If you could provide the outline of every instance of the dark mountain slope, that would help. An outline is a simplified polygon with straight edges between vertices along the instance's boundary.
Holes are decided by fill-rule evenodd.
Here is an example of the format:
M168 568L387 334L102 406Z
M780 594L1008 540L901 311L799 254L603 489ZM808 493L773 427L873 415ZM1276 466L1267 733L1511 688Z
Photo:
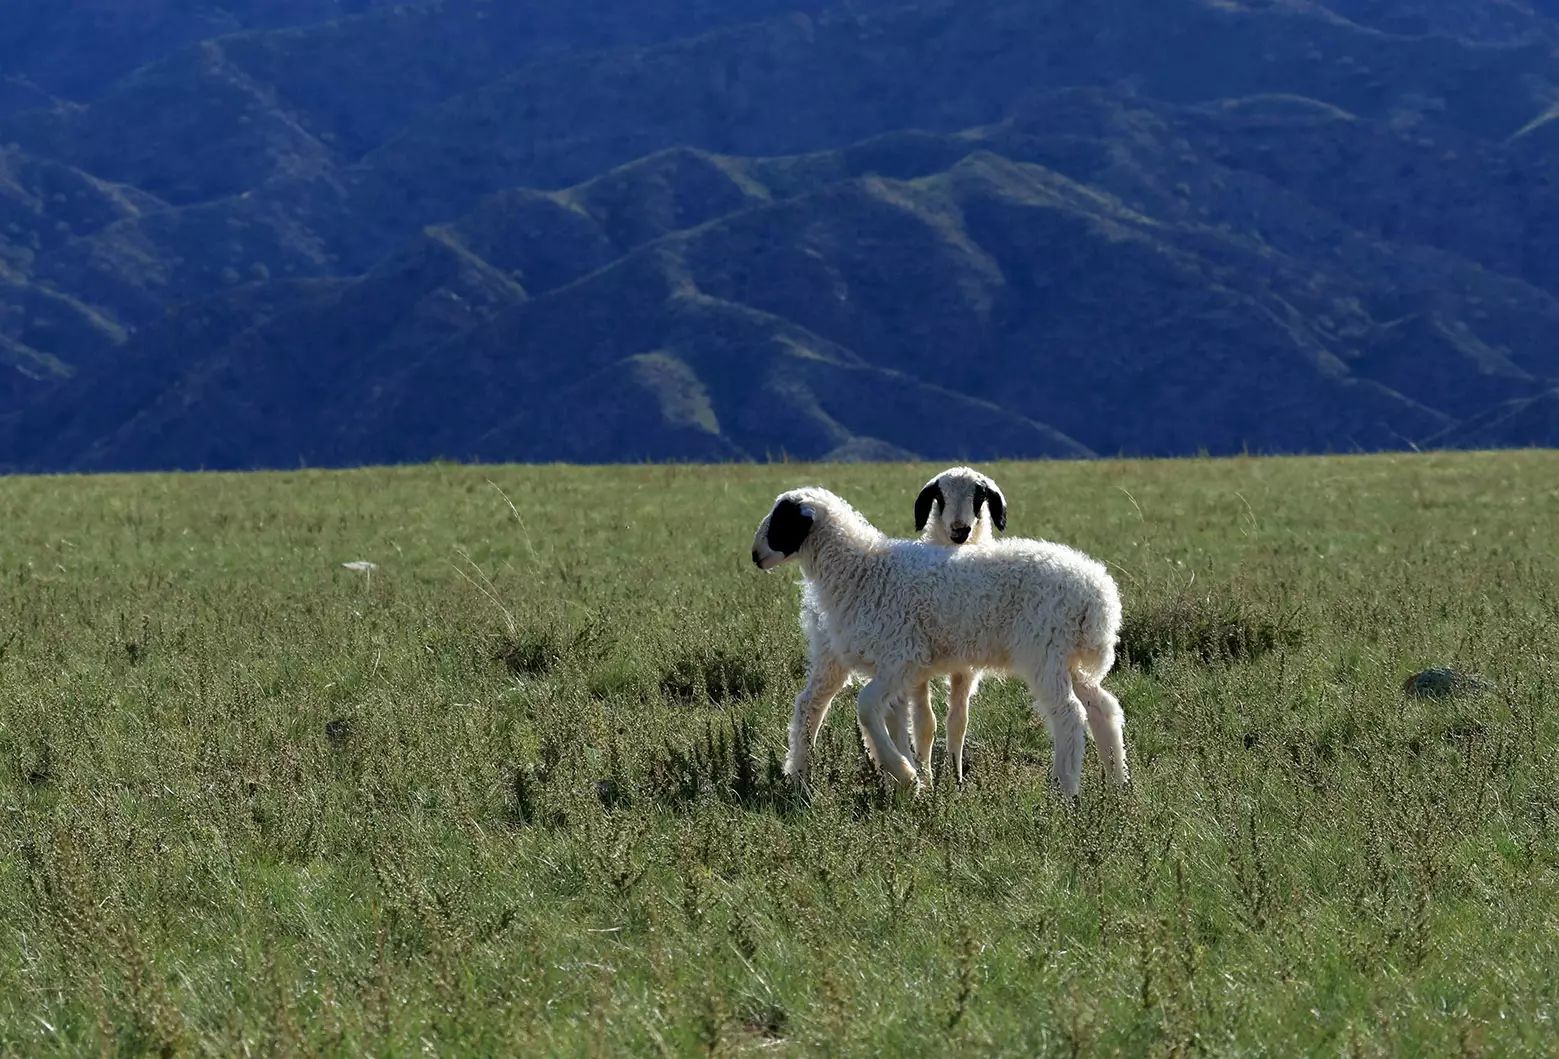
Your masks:
M364 418L364 447L379 448L394 422L411 422L443 452L465 458L498 459L503 452L526 451L536 459L704 458L718 433L720 448L749 458L782 455L809 458L888 448L903 455L936 450L980 459L1016 449L1057 456L1087 455L1088 450L1056 431L992 404L921 382L903 373L866 364L858 355L767 313L709 297L678 283L678 265L665 251L649 250L577 288L567 288L527 309L516 310L468 337L472 350L441 348L403 377L390 382L374 416ZM518 331L542 345L600 288L621 282L642 290L655 284L662 299L640 298L626 319L602 323L591 359L523 366L501 349ZM665 417L663 389L651 395L644 381L645 368L680 385L697 384L704 437L696 447L667 449L656 433L624 438L618 417L631 406L640 422ZM475 431L440 414L459 392L479 422L496 422L491 430ZM633 367L632 387L605 388L604 379ZM571 395L568 405L536 396L553 392Z
M629 164L575 188L549 193L516 188L484 199L474 211L445 228L449 235L497 267L515 274L533 293L557 288L653 240L769 201L773 193L762 183L759 165L687 149L672 149Z
M0 333L0 400L18 404L36 397L40 389L49 383L56 383L68 377L68 372L58 361Z
M546 459L698 458L827 453L884 435L901 447L928 441L987 457L1011 447L1057 455L1085 455L1087 450L1054 431L990 404L928 386L904 374L865 365L858 358L782 321L685 291L679 295L656 268L658 252L624 266L639 293L653 280L663 304L640 297L637 312L620 302L598 324L623 356L588 362L566 357L528 379L504 378L510 367L497 357L491 378L459 349L427 343L423 371L381 387L364 369L407 352L387 346L414 333L403 318L377 315L385 304L464 308L473 302L470 277L487 274L457 250L438 254L446 269L393 271L394 297L380 275L341 289L298 291L303 303L255 330L237 333L220 353L190 366L159 398L133 411L121 407L99 424L110 432L98 438L78 424L64 446L85 451L81 467L116 467L116 451L152 452L154 460L188 466L234 466L236 452L259 453L267 463L355 462L388 446L389 458L413 458L421 452L495 456L517 444ZM557 304L538 316L540 329L568 327L573 301L562 291ZM335 423L328 433L278 429L277 408L290 409L289 422ZM758 376L731 372L748 355L777 362ZM524 296L492 275L484 285L517 303ZM635 340L654 322L653 345L638 352ZM452 420L442 410L458 396L467 413ZM285 364L257 356L282 347L290 351ZM440 310L428 335L450 325ZM15 433L32 436L34 423L23 422ZM93 405L93 395L79 394L76 404ZM451 285L449 271L459 272L464 283ZM448 246L436 237L419 245Z
M131 183L182 204L205 202L256 188L270 180L318 173L379 146L421 111L546 56L567 52L642 46L787 11L821 8L820 0L723 0L671 5L569 0L500 4L484 0L392 6L365 16L299 29L207 37L129 75L86 106L64 106L0 118L0 143L9 140L111 179Z
M1311 416L1317 433L1341 428L1360 445L1380 443L1383 434L1431 430L1440 417L1361 378L1347 379L1350 364L1389 375L1389 351L1402 348L1401 329L1350 306L1357 287L1340 283L1332 301L1317 300L1299 310L1267 291L1272 275L1301 289L1311 278L1276 255L1213 240L1205 229L1167 235L1157 226L1064 181L1007 195L999 189L1012 174L986 172L964 189L956 213L945 202L904 207L866 188L830 189L816 197L747 213L681 238L660 285L672 291L680 281L720 298L799 322L810 331L961 391L999 393L1009 405L1043 398L1031 372L1012 372L1012 352L1030 328L1042 333L1048 370L1067 380L1098 378L1090 388L1114 398L1109 413L1029 406L1031 416L1054 423L1095 449L1122 444L1086 421L1121 422L1120 405L1143 392L1142 378L1162 369L1139 344L1144 333L1172 342L1166 322L1209 316L1256 323L1250 337L1234 329L1210 349L1202 321L1191 324L1186 342L1201 348L1164 351L1186 393L1168 392L1162 419L1192 422L1191 433L1209 429L1186 414L1186 398L1225 401L1224 387L1273 388L1272 405L1354 407L1358 417L1346 424ZM622 288L648 286L646 278L622 279L616 267L558 294L565 320L594 316L578 302L613 305L613 331L577 343L607 360L634 353L632 343L641 335L658 344L660 326L622 310ZM462 339L501 363L504 350L547 344L549 298L504 321L500 332ZM1462 343L1467 366L1459 377L1510 376L1505 392L1528 385L1528 375L1472 338L1440 330L1426 337L1449 347ZM1214 447L1271 446L1261 432L1300 429L1259 404L1245 423L1232 419ZM443 359L407 389L428 396L433 405L453 399L430 375L467 370ZM545 389L551 380L545 369L518 365L514 389ZM493 367L471 370L483 393L503 393L505 382ZM1248 363L1255 379L1213 359L1225 347ZM1187 310L1181 295L1222 290L1204 310ZM1305 387L1335 388L1347 398L1307 401ZM1306 319L1334 313L1330 333L1307 330ZM1304 366L1302 374L1285 380L1283 362ZM1014 278L1033 289L1011 296ZM1533 303L1552 313L1544 297L1530 291ZM1098 352L1114 344L1118 365ZM1275 340L1288 354L1264 354ZM982 379L980 364L1000 365ZM1157 433L1155 447L1174 445ZM1285 267L1302 273L1283 280ZM1219 303L1237 297L1239 309Z
M90 98L119 77L178 48L216 36L245 29L307 25L398 2L394 0L217 0L195 4L177 0L68 0L6 0L7 31L0 37L0 68L54 95L74 100Z
M1532 3L1521 0L1483 0L1471 4L1457 0L1327 0L1327 8L1359 24L1395 35L1418 36L1433 34L1494 44L1508 44L1541 41L1553 42L1559 39L1553 19L1559 10L1550 0Z
M433 238L505 276L503 294L455 340L433 327L391 349L348 337L395 332L373 316L380 290L287 310L173 389L173 395L93 452L144 451L152 422L161 460L195 452L195 463L216 467L244 450L286 463L466 456L705 458L779 450L811 457L866 439L909 452L931 451L921 427L946 401L1004 411L1028 450L1066 451L1072 437L1092 451L1284 449L1397 445L1443 431L1455 417L1552 385L1558 308L1550 295L1429 248L1387 248L1261 175L1228 169L1193 152L1181 132L1228 110L1248 118L1252 106L1187 111L1092 91L1032 100L1019 119L960 135L892 137L821 155L748 161L680 151L654 156L570 190L501 193ZM861 415L881 406L887 371L918 411L895 429ZM392 300L428 305L440 284L418 271ZM334 385L298 382L294 362L264 352L305 348L311 376L333 371ZM849 175L883 161L931 177L898 181ZM249 409L261 396L293 407L283 439L272 417ZM1473 317L1480 305L1499 302L1510 336ZM1010 159L1055 156L1073 175ZM842 389L862 399L838 411L831 394ZM533 294L555 293L528 305L515 280ZM227 448L209 451L219 422ZM762 373L736 366L771 357Z
M1350 180L1303 182L1296 189L1279 182L1289 171L1267 156L1295 156L1294 170L1303 169L1312 146L1311 121L1364 123L1308 101L1268 97L1195 108L1177 108L1076 90L1036 99L1019 118L981 134L978 143L1009 158L1034 160L1113 195L1134 211L1168 222L1216 230L1218 239L1245 247L1245 253L1273 262L1292 261L1287 282L1312 289L1324 278L1335 300L1360 299L1377 321L1419 316L1453 323L1455 332L1470 334L1522 366L1513 372L1552 377L1557 367L1550 337L1559 323L1559 302L1549 290L1480 267L1464 259L1486 245L1469 226L1466 239L1444 238L1445 249L1410 239L1391 241L1348 224L1355 212ZM1501 396L1464 375L1452 386L1442 373L1443 362L1456 344L1445 330L1431 327L1414 333L1421 355L1400 381L1410 389L1443 385L1475 400ZM1326 325L1342 343L1369 351L1377 340L1398 346L1404 333L1370 334L1328 312ZM1246 139L1246 125L1266 114L1264 140L1252 153L1270 167L1243 169L1225 145ZM1477 172L1470 168L1457 176L1470 184ZM1304 292L1286 298L1305 304Z
M1193 120L1178 123L1181 134L1223 166L1259 174L1325 207L1357 230L1385 241L1419 243L1451 251L1496 271L1518 276L1559 293L1559 251L1550 237L1559 227L1559 158L1517 147L1516 142L1491 144L1453 130L1383 125L1330 109L1292 106L1281 112L1269 104L1234 101L1202 109Z
M126 336L120 328L69 297L36 285L0 278L0 336L29 349L62 369L73 366L86 370L102 367ZM50 378L60 372L49 372Z
M1441 123L1478 132L1516 131L1532 118L1556 73L1552 52L1544 47L1476 47L1446 39L1396 40L1341 22L1267 6L1257 13L1231 5L1176 0L1150 5L1125 0L1081 6L1059 0L958 0L858 16L791 17L639 52L580 57L536 64L490 87L451 101L363 160L353 195L367 213L427 221L461 211L489 191L515 184L555 187L676 143L732 154L774 154L840 146L889 128L955 129L998 119L1014 97L1027 90L1130 80L1143 94L1181 103L1280 91L1319 99L1363 115L1387 115L1404 106L1436 105Z
M1198 245L1197 233L1176 232L1129 212L1117 202L1044 171L980 154L941 175L908 187L876 181L826 194L817 219L776 215L735 232L740 272L719 267L732 237L695 239L686 258L703 290L796 320L818 333L926 378L1021 409L1102 452L1131 447L1124 409L1151 423L1158 451L1276 447L1275 431L1304 429L1257 404L1241 415L1227 410L1227 388L1277 387L1274 402L1283 405L1346 374L1325 341L1269 292L1269 263L1250 260L1233 245ZM1368 446L1386 428L1411 436L1434 416L1364 384L1348 400L1312 398L1339 418L1316 426ZM1384 420L1379 429L1342 421L1349 407ZM1176 362L1173 386L1145 385ZM1200 420L1214 407L1225 408L1218 426ZM1043 358L1043 370L1023 365L1024 351Z
M57 105L60 101L23 76L0 72L0 117L17 112L45 108Z
M531 62L562 54L638 48L790 12L814 12L829 6L826 0L682 0L674 4L635 3L624 0L529 0L525 3L497 3L492 0L449 0L400 6L371 16L294 32L238 35L221 42L229 61L256 81L272 86L284 106L302 123L351 159L383 144L423 111L459 93L469 92Z
M41 282L76 291L85 300L131 327L153 322L170 309L246 282L342 276L339 258L317 233L321 219L340 209L323 197L312 197L303 208L283 194L269 196L243 196L195 207L157 211L119 221L83 238L72 240L38 256L31 271ZM345 216L331 222L347 224Z
M1559 377L1559 121L1553 11L1513 0L1474 13L1453 4L1198 0L760 1L646 7L609 0L508 5L466 0L341 10L301 0L266 15L218 3L201 9L227 28L180 40L116 83L35 85L8 69L9 97L63 95L74 101L1 117L0 203L0 463L29 467L257 466L459 457L568 459L1044 454L1372 448L1497 435L1528 437ZM149 26L177 6L136 7Z
M173 203L192 203L242 191L265 179L326 172L337 159L331 149L278 104L274 91L229 62L219 42L204 42L194 46L178 61L144 67L95 103L19 113L0 121L0 137L17 143L30 152L65 161L105 179L131 184Z
M347 281L318 280L306 282L276 282L241 286L164 319L136 334L117 351L118 365L111 371L81 372L59 384L47 400L34 400L0 420L0 469L11 470L37 466L60 468L88 465L95 447L112 445L112 436L165 394L171 394L186 376L199 372L206 363L247 331L263 329L277 314L329 303ZM117 466L143 468L156 464L123 460Z
M163 209L165 204L136 188L106 183L69 166L25 154L19 150L0 148L0 259L7 255L20 268L30 263L34 254L55 248L71 238L87 235L115 222Z
M1280 7L1255 12L1191 0L1149 5L1121 0L1101 5L963 0L856 14L796 15L645 49L623 49L536 62L494 85L451 99L345 171L332 167L355 151L337 152L326 126L299 118L275 69L250 75L229 56L237 45L221 41L174 70L145 71L113 98L74 115L32 114L0 124L0 133L189 203L280 182L256 195L276 197L278 210L331 253L342 271L366 268L423 224L442 222L473 207L483 196L513 186L560 187L651 152L683 144L730 154L773 154L841 146L885 130L908 126L952 130L998 118L1022 92L1071 84L1130 80L1144 93L1177 100L1216 99L1269 91L1311 96L1366 116L1433 104L1440 122L1481 132L1522 128L1542 107L1540 92L1555 79L1552 53L1539 47L1489 48L1436 39L1402 41ZM195 86L193 100L175 105L156 98L162 80ZM174 126L125 121L125 112L168 114ZM262 121L252 112L267 92L276 104ZM458 21L439 28L445 42L468 31ZM201 145L196 165L188 158L191 139ZM256 213L249 203L226 208Z
M156 384L131 395L105 394L99 380L80 386L65 403L90 410L108 404L109 415L79 415L67 431L42 429L34 417L25 417L12 429L16 446L25 453L34 442L45 446L34 459L67 459L66 452L80 452L72 461L84 467L119 467L124 444L151 453L154 464L217 467L314 463L329 461L332 431L351 432L354 410L374 400L378 372L408 349L421 349L468 328L503 307L524 301L524 292L510 280L441 237L431 235L417 241L359 281L288 285L282 303L266 305L261 323L245 326L257 313L251 299L277 285L265 285L190 311L199 351ZM153 330L126 355L151 361L160 374L172 362L163 352L174 335L190 349L187 324ZM343 416L332 425L314 418L320 409L340 407ZM309 429L297 430L301 418Z
M1287 266L1201 229L1167 227L1047 170L977 154L939 175L908 184L867 177L753 209L659 241L536 301L521 303L449 342L402 348L395 361L415 363L363 401L346 362L309 355L308 379L328 366L334 383L291 386L287 397L309 422L351 424L288 462L352 462L371 452L493 458L505 451L531 458L597 458L623 444L628 423L650 438L633 452L655 457L754 453L753 431L794 455L817 456L864 437L917 453L951 424L969 449L986 448L1002 430L1029 431L1031 448L1047 422L1094 451L1128 450L1150 428L1154 451L1282 449L1297 435L1311 447L1377 447L1437 432L1449 419L1351 370L1332 337L1307 323L1326 308L1366 329L1375 323L1341 299L1299 308L1272 293ZM220 378L201 373L199 401L178 404L179 431L159 412L157 438L176 441L169 451L202 451L201 464L224 465L225 453L201 448L213 425L254 430L242 449L266 451L263 381L289 373L228 353ZM974 421L948 412L978 405L989 409ZM150 439L120 436L120 442L142 451ZM290 331L300 326L295 314L277 321ZM244 336L267 349L286 343ZM1175 384L1155 383L1172 367ZM1051 451L1068 443L1051 432Z
M1447 447L1482 449L1508 447L1559 447L1559 389L1553 389L1529 398L1510 401L1495 407L1429 440L1431 444Z

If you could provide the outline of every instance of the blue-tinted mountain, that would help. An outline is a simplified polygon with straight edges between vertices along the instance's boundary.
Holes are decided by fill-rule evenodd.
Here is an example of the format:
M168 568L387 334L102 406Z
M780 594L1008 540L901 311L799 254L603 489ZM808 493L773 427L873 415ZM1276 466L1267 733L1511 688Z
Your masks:
M465 0L403 5L296 3L138 6L116 39L78 5L25 4L27 32L0 47L0 464L21 469L336 465L435 458L569 460L1065 456L1557 443L1549 412L1559 373L1559 13L1553 4L1264 0L941 0L921 3L754 0L666 5Z

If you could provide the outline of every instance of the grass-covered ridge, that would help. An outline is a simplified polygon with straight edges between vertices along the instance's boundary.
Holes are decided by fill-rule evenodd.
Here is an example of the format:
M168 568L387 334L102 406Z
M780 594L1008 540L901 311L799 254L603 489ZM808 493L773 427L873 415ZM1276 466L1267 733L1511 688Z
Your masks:
M747 557L752 529L781 488L819 480L901 533L930 466L537 469L447 467L334 474L0 480L0 1054L728 1054L777 1048L789 1054L1527 1054L1549 1046L1559 961L1559 715L1559 456L1528 454L989 466L1012 502L1011 532L1066 540L1112 563L1123 589L1134 661L1110 679L1126 710L1134 788L1124 797L1106 790L1091 746L1081 805L1067 810L1043 789L1050 749L1017 684L989 682L973 705L969 786L895 804L864 771L847 695L827 725L812 805L797 804L773 771L803 664L794 573L757 574ZM1493 692L1443 700L1404 699L1402 678L1432 663L1480 672Z

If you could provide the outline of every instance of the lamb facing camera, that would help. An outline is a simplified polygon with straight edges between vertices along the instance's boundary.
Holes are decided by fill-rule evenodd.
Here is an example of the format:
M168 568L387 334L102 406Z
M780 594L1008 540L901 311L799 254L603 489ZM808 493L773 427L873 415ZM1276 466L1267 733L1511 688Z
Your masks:
M923 486L914 503L915 526L922 542L946 546L979 546L989 542L1006 527L1007 503L1004 494L991 478L969 467L953 467L938 473ZM801 623L809 648L808 682L796 702L791 747L800 740L810 748L835 696L855 674L846 662L832 652L823 618L808 599L802 604ZM937 726L928 683L923 682L914 688L908 700L894 700L889 709L889 731L901 753L914 758L923 777L931 779L931 753ZM962 667L948 673L947 752L956 782L963 782L963 754L970 702L982 676L977 670Z
M923 542L948 546L979 546L994 540L994 533L1006 529L1007 505L1004 494L991 478L971 468L962 466L948 469L932 478L919 493L915 506L915 524ZM957 783L964 782L963 756L970 701L978 689L982 674L977 670L965 668L950 671L947 719L947 754ZM930 705L929 686L923 683L913 694L909 706L914 727L914 742L920 767L929 777L931 744L935 736L936 720Z

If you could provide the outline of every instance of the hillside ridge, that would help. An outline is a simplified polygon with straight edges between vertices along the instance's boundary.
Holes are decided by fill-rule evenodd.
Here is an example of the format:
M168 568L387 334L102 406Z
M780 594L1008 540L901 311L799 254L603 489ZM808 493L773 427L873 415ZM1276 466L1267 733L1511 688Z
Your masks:
M670 8L547 0L522 11L477 0L411 4L301 0L273 6L225 0L192 15L165 3L116 16L117 44L83 11L19 0L18 33L0 54L0 468L32 470L328 465L428 459L581 460L1158 455L1559 444L1548 409L1559 373L1559 160L1550 131L1559 95L1559 12L1552 4L1507 0L1477 12L1450 2L1119 0L1084 7L1057 0L713 0Z

